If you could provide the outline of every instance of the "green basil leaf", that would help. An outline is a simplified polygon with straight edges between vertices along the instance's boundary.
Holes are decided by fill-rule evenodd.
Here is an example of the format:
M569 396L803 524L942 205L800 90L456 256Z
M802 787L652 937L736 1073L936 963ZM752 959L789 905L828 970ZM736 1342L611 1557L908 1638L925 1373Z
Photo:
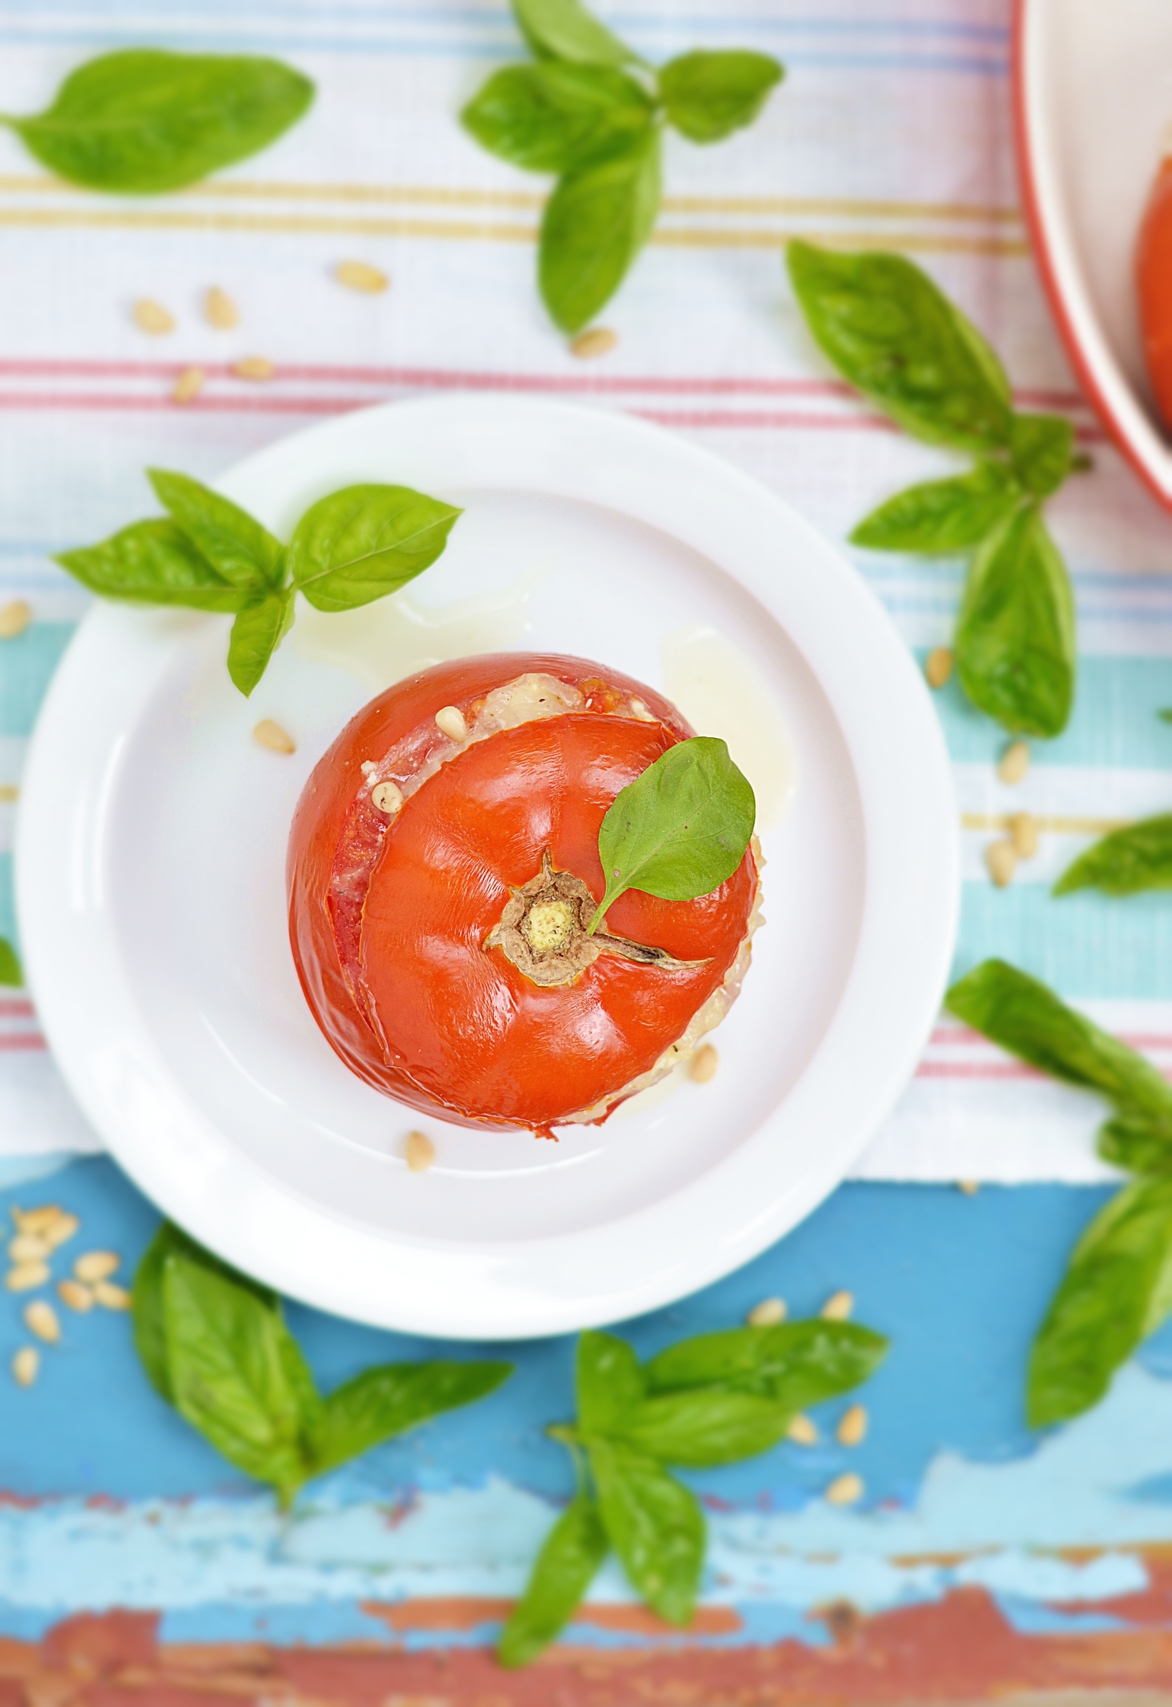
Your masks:
M951 987L945 996L946 1007L957 1017L1006 1050L1053 1077L1101 1093L1123 1111L1148 1114L1158 1121L1172 1118L1172 1088L1145 1058L1070 1008L1042 983L999 959L988 959Z
M917 484L895 495L863 519L850 534L850 542L868 549L943 555L965 552L979 545L1018 504L1022 491L1014 475L1000 463L980 462L970 473L954 478Z
M685 1626L695 1610L703 1562L706 1534L704 1516L694 1495L647 1456L621 1443L592 1439L588 1449L602 1520L608 1537L632 1585L651 1608L672 1624Z
M1074 457L1074 437L1072 423L1063 417L1027 414L1014 416L1011 435L1011 457L1013 466L1025 488L1038 498L1045 498L1059 489L1071 471Z
M1158 718L1166 723L1172 723L1172 707L1158 710L1156 714Z
M462 123L482 146L515 165L528 170L563 173L630 150L652 123L653 105L640 83L611 67L545 61L535 64L506 67L493 75L461 113Z
M331 1393L323 1402L306 1438L314 1475L331 1469L368 1451L373 1447L448 1410L471 1404L496 1390L512 1373L512 1365L496 1362L435 1362L394 1364L367 1369Z
M693 1388L717 1386L766 1398L788 1415L847 1392L865 1381L882 1363L889 1345L885 1337L856 1323L812 1319L766 1327L746 1327L696 1336L664 1349L645 1366L649 1389L653 1393L673 1393Z
M538 55L579 63L606 65L617 65L633 61L638 57L624 43L592 15L579 0L512 0L515 17L528 45Z
M1172 1174L1172 1112L1164 1122L1156 1122L1139 1115L1125 1112L1106 1122L1099 1130L1097 1144L1098 1153L1102 1159L1113 1165L1144 1175Z
M564 332L575 333L588 323L614 294L652 230L658 212L661 192L660 137L657 129L650 128L641 142L619 157L568 173L561 179L547 203L542 220L538 266L540 293L553 320Z
M284 569L284 547L257 521L228 499L188 476L169 471L148 468L147 473L155 493L176 524L217 573L230 584L252 590L280 587Z
M1037 506L1031 503L1013 512L979 548L971 563L954 642L958 672L964 690L975 705L1013 732L1053 738L1066 726L1074 697L1076 658L1074 602L1065 565L1049 537Z
M231 584L217 572L173 521L161 518L135 523L96 545L57 554L54 560L92 591L103 596L151 605L176 605L208 611L230 612L238 610L249 600L246 589Z
M1054 886L1053 894L1062 895L1092 887L1110 895L1129 895L1146 891L1172 888L1172 815L1160 815L1122 828L1100 839L1075 860Z
M274 652L292 625L294 612L293 589L271 592L257 602L247 605L237 614L230 633L227 663L230 677L241 693L248 697L260 681Z
M645 1393L646 1381L635 1354L628 1344L612 1335L595 1331L585 1331L579 1337L576 1359L576 1389L579 1424L583 1432L605 1434L618 1431L637 1409Z
M657 87L670 123L687 138L701 144L717 141L752 123L784 75L784 67L769 55L748 51L696 51L675 58L661 68Z
M278 1310L277 1296L269 1289L232 1268L192 1239L173 1223L164 1220L140 1261L134 1279L132 1297L132 1322L135 1345L148 1378L163 1398L174 1403L167 1357L163 1289L163 1275L168 1258L176 1255L208 1269L247 1291L262 1305L271 1310Z
M755 823L755 798L751 786L731 759L723 739L698 737L677 743L620 792L603 819L597 845L606 883L604 898L589 927L593 931L612 902L630 887L671 901L690 899L713 892L739 868Z
M7 939L0 937L0 986L11 987L22 987L24 982L23 971L19 957L14 947Z
M439 558L461 510L403 486L366 484L347 487L318 501L301 517L288 550L288 565L294 584L315 608L328 612L354 609L381 597L406 584Z
M500 1663L509 1669L525 1666L538 1656L556 1637L570 1620L607 1555L609 1545L595 1501L581 1491L554 1525L540 1550L524 1594L506 1623L497 1652Z
M737 1391L699 1388L647 1399L620 1431L624 1440L648 1456L685 1467L702 1468L733 1463L768 1450L783 1438L795 1412L768 1399Z
M1094 1406L1106 1393L1114 1373L1172 1310L1172 1179L1144 1180L1125 1188L1101 1210L1079 1243L1032 1348L1027 1389L1027 1411L1031 1426L1040 1427L1069 1420Z
M313 99L314 86L305 76L276 60L256 57L184 54L152 49L130 49L109 53L84 64L64 80L51 107L37 116L6 119L39 161L65 179L97 190L148 195L180 189L269 145L302 116Z
M978 454L1008 447L1013 416L1009 385L999 361L978 332L920 268L897 254L831 252L797 240L789 242L786 259L792 284L814 340L838 371L904 428L922 439Z

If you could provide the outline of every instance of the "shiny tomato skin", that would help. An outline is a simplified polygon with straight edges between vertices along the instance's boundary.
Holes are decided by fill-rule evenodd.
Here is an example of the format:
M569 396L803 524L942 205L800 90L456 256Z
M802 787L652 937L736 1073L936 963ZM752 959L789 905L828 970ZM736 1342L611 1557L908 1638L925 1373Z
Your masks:
M1166 426L1172 427L1172 157L1163 161L1152 189L1142 223L1136 253L1136 278L1141 326L1146 364L1160 414Z

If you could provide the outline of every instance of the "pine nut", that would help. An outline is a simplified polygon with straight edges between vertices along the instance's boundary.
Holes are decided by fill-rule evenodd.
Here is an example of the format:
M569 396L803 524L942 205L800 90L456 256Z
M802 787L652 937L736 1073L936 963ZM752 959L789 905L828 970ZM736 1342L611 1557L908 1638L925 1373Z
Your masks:
M30 1234L21 1233L10 1241L7 1252L10 1262L17 1264L43 1261L51 1255L51 1248L46 1239Z
M962 1180L957 1182L958 1188L964 1195L974 1196L979 1192L980 1186L978 1181L974 1180Z
M785 1303L780 1297L770 1297L762 1300L748 1312L745 1319L748 1326L765 1327L780 1324L785 1318L788 1310Z
M66 1279L58 1284L57 1291L59 1296L66 1305L75 1311L81 1313L87 1312L92 1308L94 1300L93 1295L89 1288L74 1280Z
M35 1300L28 1305L24 1312L24 1320L30 1331L46 1343L54 1344L60 1340L61 1334L60 1322L52 1305L44 1300Z
M841 1290L834 1293L824 1304L820 1313L823 1320L844 1321L848 1319L853 1311L854 1303L853 1294L846 1290Z
M253 730L254 739L263 747L271 751L288 755L296 751L295 742L283 728L271 719L262 719Z
M371 800L376 809L389 815L394 815L400 811L404 803L402 792L394 782L389 780L378 784L371 790Z
M405 1150L406 1159L409 1170L417 1173L425 1171L431 1167L436 1157L436 1151L433 1143L424 1133L413 1131L407 1134Z
M467 741L468 729L464 716L456 706L448 705L440 709L435 715L435 724L447 737L458 744Z
M145 298L135 301L132 312L135 323L142 331L154 335L170 334L175 328L176 322L168 310L154 300Z
M708 1083L715 1077L719 1064L718 1052L712 1044L705 1044L697 1051L692 1060L690 1068L690 1078L698 1084Z
M210 324L219 329L230 329L236 326L239 320L239 312L233 300L220 287L214 286L207 290L204 302L205 317Z
M382 293L388 288L389 282L387 275L368 263L354 260L340 262L336 267L334 274L336 281L349 289L370 293Z
M1002 888L1008 887L1013 878L1018 858L1012 840L1000 840L987 845L985 851L985 862L991 879L995 886Z
M79 1281L89 1284L104 1280L120 1267L120 1258L113 1252L96 1250L86 1253L78 1257L74 1264L73 1274Z
M131 1294L125 1287L104 1280L97 1283L93 1289L94 1300L99 1305L112 1311L128 1311L131 1307L132 1299Z
M21 1387L30 1388L36 1380L39 1368L40 1356L36 1348L27 1346L19 1349L13 1357L11 1366L14 1379Z
M806 1415L799 1413L792 1419L787 1430L787 1437L791 1442L804 1446L812 1446L817 1444L819 1437L817 1428L813 1421Z
M274 377L275 370L273 362L269 358L261 356L245 357L233 364L232 372L238 377L252 381L266 381Z
M930 652L925 663L925 675L931 689L938 690L946 685L952 674L954 663L954 655L950 649L943 647L937 647Z
M49 1226L64 1213L57 1205L45 1205L25 1212L15 1208L12 1212L14 1221L21 1232L44 1237Z
M609 328L595 327L579 333L569 344L570 353L577 358L586 360L600 357L608 353L616 347L618 342L618 334Z
M837 1428L837 1438L841 1444L852 1447L861 1444L867 1434L868 1424L868 1412L862 1404L853 1404L843 1415Z
M6 1278L6 1286L9 1291L18 1292L33 1290L45 1284L50 1278L50 1268L43 1262L20 1263L10 1269Z
M843 1506L856 1503L864 1494L864 1485L861 1477L852 1472L844 1474L833 1481L825 1490L824 1497L828 1503Z
M1030 750L1026 741L1018 740L1007 746L1001 756L998 766L998 775L1001 781L1007 784L1015 785L1021 782L1027 773L1030 763Z
M24 599L15 599L0 607L0 639L12 639L21 635L29 626L32 619L32 608Z
M1012 844L1018 858L1025 860L1031 859L1037 854L1039 845L1039 829L1037 819L1030 812L1020 812L1013 815L1008 822Z
M80 1221L75 1215L57 1211L40 1236L51 1249L56 1249L69 1240L77 1233L80 1227Z
M174 402L182 404L192 401L203 388L205 381L204 369L195 366L190 366L182 370L176 379L171 395Z

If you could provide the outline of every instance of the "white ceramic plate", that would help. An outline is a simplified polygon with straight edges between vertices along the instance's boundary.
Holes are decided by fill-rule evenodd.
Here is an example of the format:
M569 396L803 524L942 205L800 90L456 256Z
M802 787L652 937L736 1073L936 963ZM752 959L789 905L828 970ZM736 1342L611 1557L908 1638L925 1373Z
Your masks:
M1134 250L1142 214L1172 122L1172 3L1159 0L1016 0L1014 75L1019 156L1025 205L1034 250L1070 360L1107 431L1160 502L1172 508L1172 447L1161 428L1144 367L1133 271Z
M485 1338L536 1336L622 1318L678 1297L739 1266L793 1226L841 1179L908 1079L938 1008L952 947L958 890L955 812L944 744L919 672L878 604L852 569L779 500L728 465L656 428L622 417L539 402L481 396L383 406L313 428L247 460L220 487L283 536L311 500L356 480L405 482L467 507L444 557L410 591L438 607L522 582L530 589L517 645L590 655L656 685L662 637L692 622L717 628L761 677L790 733L801 777L790 814L766 836L766 918L743 995L719 1033L719 1076L551 1143L464 1130L401 1108L349 1075L318 1032L297 985L286 936L283 861L290 814L310 768L371 690L345 670L305 657L291 635L250 703L231 688L224 666L227 619L99 605L80 627L46 698L26 768L16 864L21 935L39 1016L73 1091L114 1155L147 1194L210 1248L287 1293L345 1316L434 1335ZM267 753L249 735L260 716L273 717L298 738L294 758ZM402 1142L412 1126L431 1134L440 1159L426 1175L407 1172Z

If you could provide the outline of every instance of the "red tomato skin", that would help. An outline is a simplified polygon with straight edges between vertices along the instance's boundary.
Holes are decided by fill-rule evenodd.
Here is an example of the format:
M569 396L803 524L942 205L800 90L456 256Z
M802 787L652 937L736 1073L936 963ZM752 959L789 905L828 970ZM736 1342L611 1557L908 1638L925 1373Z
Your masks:
M510 895L540 870L543 850L602 895L597 829L617 792L691 729L669 703L638 682L585 660L552 655L496 654L437 666L389 689L357 715L314 769L295 812L288 857L291 944L303 990L321 1029L342 1060L366 1082L412 1106L467 1125L547 1129L604 1098L650 1068L722 981L745 936L758 877L751 851L730 880L708 897L673 903L629 890L608 912L605 930L660 947L701 967L650 967L604 955L568 986L539 988L485 941ZM371 805L361 766L403 746L392 774L407 779L439 741L433 718L441 705L457 705L470 719L476 703L494 688L528 673L546 673L583 691L589 709L528 723L470 744L419 787L391 822ZM656 721L590 711L635 694Z
M1162 162L1148 201L1137 242L1135 271L1146 366L1164 426L1172 427L1172 157Z

